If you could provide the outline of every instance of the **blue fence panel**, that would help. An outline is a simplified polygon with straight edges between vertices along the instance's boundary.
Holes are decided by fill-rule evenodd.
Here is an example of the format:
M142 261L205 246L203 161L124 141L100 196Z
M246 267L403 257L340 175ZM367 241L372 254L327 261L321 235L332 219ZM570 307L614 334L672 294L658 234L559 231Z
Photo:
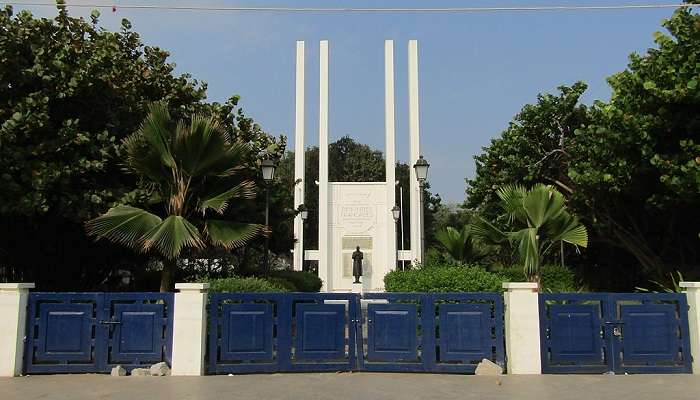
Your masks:
M172 337L172 311L173 295L169 293L30 293L28 305L27 334L24 369L27 374L107 372L115 365L121 365L129 370L141 366L148 366L156 362L165 361L170 362Z
M209 314L208 353L207 358L208 372L216 374L232 373L315 371L346 371L355 369L355 324L358 299L357 294L311 293L222 293L210 295Z
M358 359L362 370L372 371L473 373L478 363L485 358L504 366L505 362L503 327L503 304L501 295L496 293L446 293L436 294L414 293L370 293L362 296L368 302L366 314L361 316L358 326Z
M691 372L687 316L687 301L684 294L666 293L661 294L651 293L629 294L601 293L582 294L565 293L561 294L540 294L541 353L543 373L601 373L610 371L620 373L668 373Z

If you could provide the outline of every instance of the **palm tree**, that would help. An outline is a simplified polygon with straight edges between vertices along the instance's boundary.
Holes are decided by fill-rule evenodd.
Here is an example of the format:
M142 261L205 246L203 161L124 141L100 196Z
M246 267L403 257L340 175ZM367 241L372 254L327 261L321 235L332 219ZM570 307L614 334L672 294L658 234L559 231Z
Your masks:
M540 276L540 264L542 259L554 245L566 242L576 246L587 247L588 241L588 234L585 226L581 224L577 217L568 212L563 195L550 185L537 184L529 191L519 185L507 185L497 190L497 194L501 200L500 204L505 212L509 224L518 225L523 228L514 231L504 232L482 218L472 227L473 234L482 240L493 243L501 243L508 242L513 246L517 245L520 260L523 264L525 273L530 281L539 282Z
M466 263L478 261L486 256L487 252L475 241L471 231L471 225L467 224L460 230L449 226L444 230L437 232L435 236L447 253L455 260L461 263Z
M235 199L251 199L255 197L256 187L252 181L242 179L238 176L243 167L242 161L249 151L247 145L233 141L214 117L194 116L190 122L174 121L165 104L156 103L150 106L149 113L137 132L125 139L127 170L150 184L158 204L163 206L159 215L137 207L119 205L110 209L104 214L86 223L87 233L97 239L104 238L143 253L153 252L159 255L163 263L160 291L171 290L178 259L185 248L200 249L210 245L229 249L240 246L263 231L262 225L230 221L223 216L229 202Z

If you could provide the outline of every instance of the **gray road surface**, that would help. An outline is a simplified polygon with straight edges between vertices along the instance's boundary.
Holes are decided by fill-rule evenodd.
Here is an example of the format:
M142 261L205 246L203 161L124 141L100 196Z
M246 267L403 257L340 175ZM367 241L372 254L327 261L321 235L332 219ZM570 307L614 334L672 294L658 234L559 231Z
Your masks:
M700 376L686 375L638 375L632 376L572 375L508 376L500 377L420 374L357 373L283 374L193 377L113 377L101 375L65 375L0 378L0 400L64 399L69 400L99 399L138 400L185 400L225 399L248 400L289 399L302 400L325 399L333 400L350 399L365 400L398 399L404 400L415 399L505 399L540 400L557 399L586 400L609 399L700 400Z

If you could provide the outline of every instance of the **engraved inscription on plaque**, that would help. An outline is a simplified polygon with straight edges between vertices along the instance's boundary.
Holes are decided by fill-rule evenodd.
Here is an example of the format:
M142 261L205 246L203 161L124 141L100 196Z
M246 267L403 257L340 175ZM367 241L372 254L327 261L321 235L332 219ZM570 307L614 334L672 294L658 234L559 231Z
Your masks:
M348 204L341 206L340 210L342 223L343 228L348 232L355 233L363 233L375 226L376 219L375 207L367 204Z

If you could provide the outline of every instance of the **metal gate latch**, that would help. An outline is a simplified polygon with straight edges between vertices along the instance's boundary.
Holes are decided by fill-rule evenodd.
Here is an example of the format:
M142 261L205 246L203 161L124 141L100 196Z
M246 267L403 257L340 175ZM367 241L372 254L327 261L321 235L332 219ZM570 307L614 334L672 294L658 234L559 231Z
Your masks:
M613 330L613 335L618 337L622 336L622 332L620 327L614 327Z

